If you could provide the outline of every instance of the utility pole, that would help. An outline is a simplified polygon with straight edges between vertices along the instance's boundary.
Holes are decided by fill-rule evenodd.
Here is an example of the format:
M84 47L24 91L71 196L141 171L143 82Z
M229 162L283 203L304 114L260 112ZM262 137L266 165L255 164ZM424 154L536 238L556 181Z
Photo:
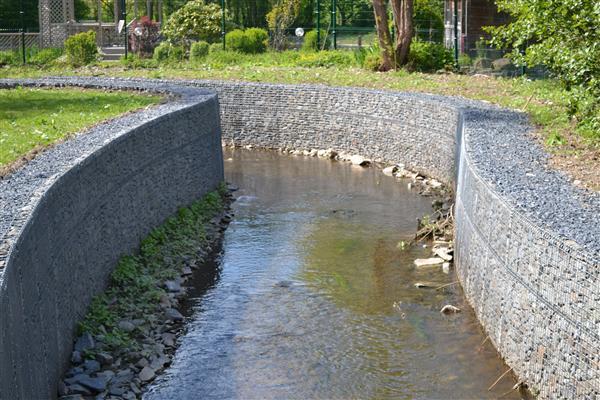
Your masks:
M23 4L23 0L20 0L20 11L21 35L22 55L22 60L23 64L26 64L26 59L25 38L25 30L24 15Z

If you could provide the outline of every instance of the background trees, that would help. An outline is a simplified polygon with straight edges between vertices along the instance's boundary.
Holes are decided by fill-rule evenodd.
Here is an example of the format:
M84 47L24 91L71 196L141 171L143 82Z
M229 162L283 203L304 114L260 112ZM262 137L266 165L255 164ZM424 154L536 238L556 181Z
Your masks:
M492 43L501 49L510 49L512 59L519 63L530 66L544 65L561 81L571 94L570 113L579 119L580 127L594 137L600 137L600 2L596 0L497 0L498 9L511 15L513 21L507 25L487 29L493 36Z

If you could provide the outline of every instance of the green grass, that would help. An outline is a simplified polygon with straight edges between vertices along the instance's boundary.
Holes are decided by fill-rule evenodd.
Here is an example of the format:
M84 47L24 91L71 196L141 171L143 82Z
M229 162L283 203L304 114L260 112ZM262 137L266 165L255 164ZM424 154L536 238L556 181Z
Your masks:
M80 89L46 89L18 87L14 89L0 89L0 169L14 162L37 148L44 147L69 136L101 121L118 116L126 112L157 103L161 97L135 93Z
M244 55L232 52L217 51L209 55L204 61L195 63L185 62L176 64L158 65L152 60L122 63L103 63L78 69L59 67L40 68L32 67L9 67L0 70L0 77L36 77L54 74L183 79L210 79L281 83L313 83L334 86L350 86L399 91L422 92L463 97L491 102L505 107L526 111L548 141L548 146L561 142L556 140L577 133L589 143L598 146L600 142L600 132L587 132L577 128L575 122L568 117L568 97L564 89L553 80L531 80L524 78L508 78L446 74L409 73L403 70L384 73L373 72L359 68L357 57L353 51L329 51L317 53L309 53L293 51L267 53L255 55Z
M106 346L104 350L138 350L140 346L136 339L140 331L126 332L118 327L118 321L144 318L144 324L151 325L163 314L159 303L160 297L168 295L162 283L178 276L188 260L198 260L198 249L206 247L208 240L205 227L211 218L222 211L226 204L225 197L227 190L223 183L217 190L208 194L188 207L182 208L162 225L151 232L141 243L139 254L122 257L111 275L109 285L105 292L95 297L85 317L79 324L79 333L88 332L96 336L101 335Z

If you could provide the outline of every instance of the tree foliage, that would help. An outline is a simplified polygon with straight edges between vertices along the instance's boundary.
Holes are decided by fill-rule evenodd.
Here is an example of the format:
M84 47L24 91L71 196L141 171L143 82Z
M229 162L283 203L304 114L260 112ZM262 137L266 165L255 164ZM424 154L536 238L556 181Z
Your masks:
M272 46L278 50L284 50L287 46L286 30L290 28L300 12L301 2L300 0L278 0L266 17L269 29L272 33Z
M493 35L492 44L500 48L511 50L511 58L517 63L530 66L544 65L560 80L571 93L571 114L579 117L582 126L594 132L594 136L600 137L600 2L596 0L497 0L498 9L507 13L512 17L512 22L506 25L486 28Z
M202 0L192 0L171 15L162 30L162 33L171 43L189 48L192 42L203 40L208 42L212 42L219 39L221 30L221 9L219 5L213 3L207 4Z

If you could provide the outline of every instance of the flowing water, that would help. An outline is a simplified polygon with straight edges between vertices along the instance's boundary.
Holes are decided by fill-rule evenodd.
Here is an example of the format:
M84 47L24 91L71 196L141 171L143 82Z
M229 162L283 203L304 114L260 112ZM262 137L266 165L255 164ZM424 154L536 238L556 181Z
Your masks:
M488 387L507 369L489 343L481 345L485 337L456 284L448 290L418 289L413 283L427 281L442 285L456 280L452 272L444 274L440 267L417 269L412 265L415 258L430 256L430 250L415 246L403 251L397 247L398 241L410 239L415 232L416 218L431 211L430 200L410 192L405 185L373 168L364 168L313 158L284 156L274 152L237 150L225 152L226 179L240 187L233 208L236 215L225 234L222 257L214 271L205 271L204 290L192 303L190 320L172 365L153 385L145 399L386 399L421 398L464 399L495 398L511 389L516 382L510 375L488 392ZM445 316L438 311L446 304L455 304L464 310L461 314ZM503 398L519 398L514 392Z

